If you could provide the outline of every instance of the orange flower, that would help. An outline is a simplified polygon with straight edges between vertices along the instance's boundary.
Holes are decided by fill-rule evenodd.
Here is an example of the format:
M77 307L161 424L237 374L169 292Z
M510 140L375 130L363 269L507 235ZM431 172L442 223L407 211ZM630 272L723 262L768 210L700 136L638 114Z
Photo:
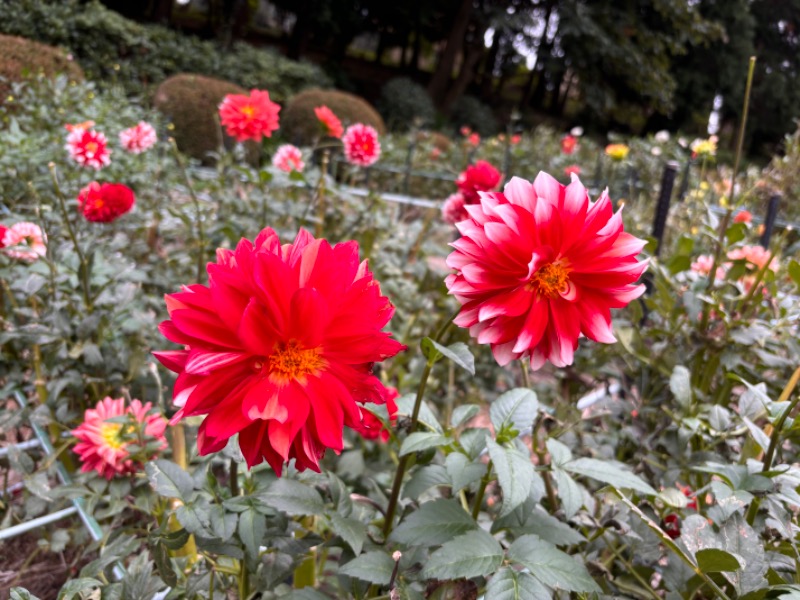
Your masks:
M326 129L327 135L338 139L342 137L344 130L341 121L328 106L323 105L314 109L315 114L319 121L323 124Z
M240 142L250 140L261 141L262 137L271 137L272 132L278 129L279 125L278 114L280 110L280 106L269 99L269 92L260 90L252 90L249 96L232 94L226 95L218 110L222 126L226 127L226 133Z

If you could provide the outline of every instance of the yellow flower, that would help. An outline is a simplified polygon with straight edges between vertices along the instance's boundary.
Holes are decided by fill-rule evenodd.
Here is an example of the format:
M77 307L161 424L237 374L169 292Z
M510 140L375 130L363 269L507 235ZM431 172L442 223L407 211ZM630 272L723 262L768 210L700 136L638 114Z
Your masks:
M716 155L717 147L717 136L712 136L706 140L696 139L691 145L691 150L695 156L704 157L712 157Z
M628 155L630 150L628 146L624 144L611 144L606 147L605 152L612 160L617 161L621 161L625 159Z
M705 191L707 191L708 190L710 186L709 186L708 182L702 181L704 182L700 182L699 186L700 190Z

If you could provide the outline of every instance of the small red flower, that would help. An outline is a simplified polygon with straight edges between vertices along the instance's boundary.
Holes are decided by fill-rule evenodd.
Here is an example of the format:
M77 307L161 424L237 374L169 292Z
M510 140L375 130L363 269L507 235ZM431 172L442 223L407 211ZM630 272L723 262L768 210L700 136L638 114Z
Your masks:
M125 150L134 154L139 154L145 151L157 143L157 135L153 126L144 121L140 121L137 125L124 130L119 135L120 143Z
M359 427L354 428L360 435L366 439L373 440L379 438L384 442L389 441L390 433L385 424L374 414L366 408L361 408L362 421ZM386 387L387 391L386 404L389 417L389 423L392 427L396 424L398 407L395 401L399 396L397 389L393 387Z
M477 133L472 133L468 136L467 140L470 146L476 147L480 144L481 138L479 134Z
M293 171L302 172L305 166L303 159L301 150L290 144L285 144L278 147L272 159L272 164L280 170L289 173Z
M135 199L133 191L125 185L117 183L105 183L101 184L95 181L90 183L79 192L78 199L79 208L86 219L91 222L111 222L130 211L134 205Z
M460 131L461 135L465 137L469 136L472 132L471 128L467 125L463 125L460 129Z
M753 218L751 213L746 210L741 210L734 216L733 223L751 223Z
M73 126L67 137L65 149L69 152L71 158L77 163L82 166L93 168L99 170L110 163L110 157L111 151L108 147L106 138L104 134L90 129L84 129L82 126L92 122L88 122L78 126Z
M235 250L218 249L217 262L208 264L209 286L193 284L165 297L170 319L160 324L161 333L184 349L154 353L164 366L178 374L172 400L180 409L173 418L173 423L189 416L206 415L197 434L200 455L220 451L237 432L240 447L249 467L266 460L280 476L284 462L294 458L297 470L319 470L319 462L328 447L339 453L343 448L343 427L360 428L362 421L361 404L386 404L389 392L372 372L373 365L400 352L405 347L383 331L395 309L381 291L365 261L359 262L357 243L352 241L333 246L301 229L293 243L282 245L275 231L266 227L253 242L241 239Z
M431 160L436 160L441 156L442 152L439 148L434 147L431 151L430 156Z
M510 139L510 143L513 145L517 145L521 142L522 136L519 134L513 134Z
M168 445L164 436L166 420L160 414L149 414L152 408L152 403L143 404L138 400L132 400L131 405L126 407L124 398L114 399L107 397L97 404L95 408L86 410L83 423L71 432L79 441L74 450L79 456L82 463L81 472L97 471L101 476L110 479L115 475L130 474L142 469L143 463L131 459L129 449L131 445L140 443L140 433L145 442L155 440L163 450ZM129 415L130 423L117 422L117 417Z
M250 140L261 141L262 137L271 137L272 132L279 128L279 119L278 114L281 108L278 104L271 101L268 91L254 90L248 95L227 94L219 107L219 112L221 123L226 129L226 133L240 142Z
M456 184L462 193L466 204L476 204L479 200L479 192L487 192L492 190L500 183L501 175L499 171L489 163L480 159L475 164L468 167L457 177Z
M344 130L341 121L329 107L323 105L314 109L315 114L318 119L326 129L326 135L333 137L338 139L342 137Z
M471 219L455 224L462 236L450 245L456 249L447 258L448 265L457 271L445 280L449 291L463 306L454 322L461 327L467 327L478 342L490 344L498 364L505 365L516 359L529 357L532 369L539 369L547 361L558 367L570 366L581 334L599 343L613 343L610 309L623 307L643 293L646 286L634 284L648 265L635 259L646 243L623 231L621 213L614 213L606 191L595 203L590 201L587 191L577 177L566 187L547 174L541 172L533 183L514 177L502 191L483 194L479 204L466 206Z
M694 510L698 510L697 499L690 487L677 484L677 486L684 495L690 500L687 504L687 508L693 509Z
M0 248L4 248L5 246L4 238L6 233L9 229L7 227L1 224L0 225Z
M348 162L357 166L367 167L375 163L379 159L381 152L381 147L378 138L378 133L373 127L358 123L347 128L342 138L345 156Z
M580 175L581 171L581 168L577 165L570 165L570 166L565 167L564 172L567 177L571 177L573 174L576 175Z
M563 153L568 155L572 154L575 150L577 146L578 142L577 138L569 134L566 135L561 138L561 149Z
M681 536L681 525L680 518L675 513L670 513L663 518L661 525L662 528L667 535L674 540Z
M469 217L465 207L465 201L464 196L460 193L454 193L445 200L442 206L442 217L443 221L450 224L454 224Z

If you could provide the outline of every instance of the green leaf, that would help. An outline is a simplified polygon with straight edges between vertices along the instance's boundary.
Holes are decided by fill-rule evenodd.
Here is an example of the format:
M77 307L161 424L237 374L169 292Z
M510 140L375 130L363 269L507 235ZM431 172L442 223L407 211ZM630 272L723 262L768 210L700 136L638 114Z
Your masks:
M244 545L247 557L253 564L257 561L259 556L259 550L266 532L266 517L252 508L243 512L239 516L238 531L239 537Z
M581 488L568 473L560 469L555 469L553 472L558 490L558 497L562 502L565 513L567 519L571 518L583 506L584 500Z
M157 542L150 545L151 554L154 560L159 577L170 587L174 587L178 585L178 578L172 566L168 550L163 543Z
M584 543L586 540L582 534L571 527L567 524L552 516L539 507L532 510L527 521L522 529L522 532L534 534L544 540L556 546L563 546ZM521 533L517 530L516 534Z
M400 456L433 448L446 445L452 441L444 435L428 432L415 432L408 435L402 443L400 451Z
M484 600L551 600L552 596L551 592L530 574L518 571L504 566L492 576L487 586Z
M520 432L532 426L538 410L538 400L536 395L532 390L525 388L516 388L502 394L490 405L490 418L496 432L512 430Z
M438 353L447 358L473 375L475 374L474 357L464 342L457 342L448 346L444 346L429 338L424 338L423 343L424 347L426 339L430 344ZM433 355L435 353L429 350L425 355L427 357L429 353ZM439 360L437 357L434 362Z
M724 550L713 548L706 548L698 551L695 555L699 568L706 573L713 573L727 571L731 572L740 570L741 566L738 559L732 554Z
M449 541L431 555L423 570L423 578L447 580L483 576L493 572L501 565L503 558L503 550L499 543L489 534L480 528Z
M450 427L455 428L467 422L476 416L480 410L479 406L475 404L467 404L458 406L454 409L451 418Z
M438 420L428 404L423 400L421 403L418 418L419 422L432 431L443 433L443 430ZM413 409L416 398L416 394L407 394L395 400L398 408L397 414L401 416L406 416L410 417L413 413Z
M435 464L423 467L415 471L409 480L403 487L402 498L418 499L421 494L432 487L442 485L450 485L451 481L444 466Z
M282 478L275 481L264 491L258 494L259 498L272 507L292 516L315 515L324 513L325 506L321 497L316 490L296 480Z
M682 365L676 365L673 370L669 383L670 389L681 406L686 407L691 403L692 397L692 392L689 369Z
M574 592L601 593L601 590L589 574L584 565L551 544L542 540L537 535L526 535L517 539L508 550L508 558L529 569L532 576L548 587Z
M489 454L498 477L498 482L503 492L503 503L500 516L506 515L527 499L530 494L533 483L534 471L530 458L515 448L507 448L500 445L490 438L487 442Z
M381 551L371 551L357 557L339 568L339 573L371 583L381 585L388 585L391 579L395 564L394 560L387 554Z
M747 231L747 225L744 223L733 223L727 230L725 235L726 235L729 244L734 244L742 240L746 237Z
M10 600L41 600L36 596L32 595L30 592L23 588L19 587L15 587L10 590Z
M175 463L164 459L157 459L146 464L145 468L149 479L156 492L163 496L170 498L178 498L187 503L194 487L192 478L188 473Z
M422 504L420 508L409 515L405 520L400 523L390 536L391 540L412 546L430 546L442 544L477 527L476 523L473 519L462 507L458 501L451 499L438 499L434 501Z
M586 476L620 488L626 488L650 495L656 495L657 491L637 476L608 461L588 458L580 458L564 464L561 468L575 474Z
M800 289L800 263L794 259L790 259L788 266L788 272L790 277Z
M749 419L746 417L742 417L743 422L747 427L756 443L761 447L762 451L766 451L770 444L770 439L764 431Z
M76 597L80 598L83 592L93 590L101 587L102 583L98 580L93 578L82 577L80 578L68 581L60 590L56 600L71 600Z
M351 547L355 555L360 555L367 534L367 528L365 524L355 519L341 516L338 512L332 512L327 515L330 521L333 531L346 543Z
M479 480L486 472L486 464L479 461L473 461L465 455L459 452L453 452L446 457L445 465L448 474L452 482L452 492L456 493L472 483Z
M571 450L564 444L553 438L548 438L546 441L546 447L551 456L551 462L554 467L558 467L572 460L573 456Z

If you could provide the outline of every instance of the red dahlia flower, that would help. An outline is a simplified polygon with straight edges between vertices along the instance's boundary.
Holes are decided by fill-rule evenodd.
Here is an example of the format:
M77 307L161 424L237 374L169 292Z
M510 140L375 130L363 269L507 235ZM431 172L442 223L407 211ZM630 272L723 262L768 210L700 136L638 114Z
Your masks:
M130 211L134 205L135 199L133 191L125 185L117 183L105 183L91 182L79 192L78 201L79 208L86 219L91 222L111 222Z
M111 151L108 147L106 138L104 134L90 129L85 129L82 124L77 126L73 126L66 138L67 142L65 148L75 162L82 166L93 168L99 170L110 163L110 157Z
M285 461L295 458L297 470L319 470L319 462L328 447L339 453L343 447L343 427L359 428L362 422L362 403L386 404L390 393L372 373L372 365L398 353L405 347L382 330L395 311L369 270L366 261L359 263L357 243L351 241L333 246L301 229L293 243L281 246L276 232L266 227L253 242L242 239L235 250L218 249L217 262L208 265L209 285L184 286L181 292L165 296L170 319L159 326L163 335L186 349L154 353L167 368L179 374L174 387L174 403L181 407L172 422L194 415L207 415L198 432L198 447L202 456L222 449L232 435L239 434L239 445L250 467L266 460L279 475Z
M385 424L375 415L370 410L364 409L362 412L362 421L360 426L355 429L363 438L373 440L379 438L384 442L389 441L390 433ZM399 396L397 389L393 387L387 387L388 394L386 401L387 410L389 418L389 423L392 427L396 424L398 407L395 401Z
M281 107L270 100L268 91L254 90L248 95L227 94L219 107L219 112L221 123L226 129L226 133L240 142L250 140L261 141L263 136L271 137L272 132L278 129L279 125L278 113Z
M380 158L381 148L378 138L378 133L373 127L358 123L347 128L342 138L345 156L348 162L357 166L367 167L375 163Z
M446 279L447 287L463 306L455 321L457 325L468 328L479 343L490 343L497 362L504 366L514 359L529 357L532 369L538 369L548 360L559 368L571 364L581 332L596 342L609 343L616 341L611 330L610 308L623 307L644 292L644 285L634 285L648 264L635 259L645 243L624 231L620 212L614 214L606 191L593 203L577 177L566 187L547 174L541 172L533 184L514 177L501 193L483 193L479 205L468 205L467 210L471 218L456 225L463 237L451 244L456 249L447 259L448 265L457 271Z
M569 155L573 153L577 147L578 139L570 134L566 134L561 140L561 148L563 153Z
M114 399L107 397L97 404L95 408L86 410L83 423L71 432L79 441L74 450L79 456L82 463L81 471L88 472L94 470L107 479L111 479L114 475L133 473L142 468L141 461L135 461L130 457L129 446L140 444L139 433L149 441L156 440L162 449L168 447L164 436L166 420L158 414L149 414L152 408L152 403L143 404L138 400L132 400L130 406L126 407L124 398ZM130 423L117 422L117 418L129 414Z
M523 137L519 134L515 134L511 136L510 141L511 145L516 145L520 143L522 138Z
M313 109L317 118L325 128L327 135L338 139L342 137L344 130L341 121L329 107L324 105Z
M8 230L8 228L0 223L0 248L1 248L5 247L5 243L4 241L5 235Z
M476 147L480 144L481 138L479 134L477 133L472 133L468 136L467 140L470 146Z
M469 166L457 177L456 184L462 193L466 204L474 204L479 202L479 192L487 192L492 190L500 183L501 175L499 171L489 163L480 159L473 165Z
M571 177L573 174L576 175L580 175L581 171L581 170L580 166L576 165L572 165L565 167L564 172L567 177Z
M454 224L462 220L469 218L469 216L465 208L465 201L464 196L460 193L454 193L447 198L444 202L441 209L443 221L450 224Z
M741 210L734 216L733 221L735 223L751 223L753 218L751 213L746 210Z

